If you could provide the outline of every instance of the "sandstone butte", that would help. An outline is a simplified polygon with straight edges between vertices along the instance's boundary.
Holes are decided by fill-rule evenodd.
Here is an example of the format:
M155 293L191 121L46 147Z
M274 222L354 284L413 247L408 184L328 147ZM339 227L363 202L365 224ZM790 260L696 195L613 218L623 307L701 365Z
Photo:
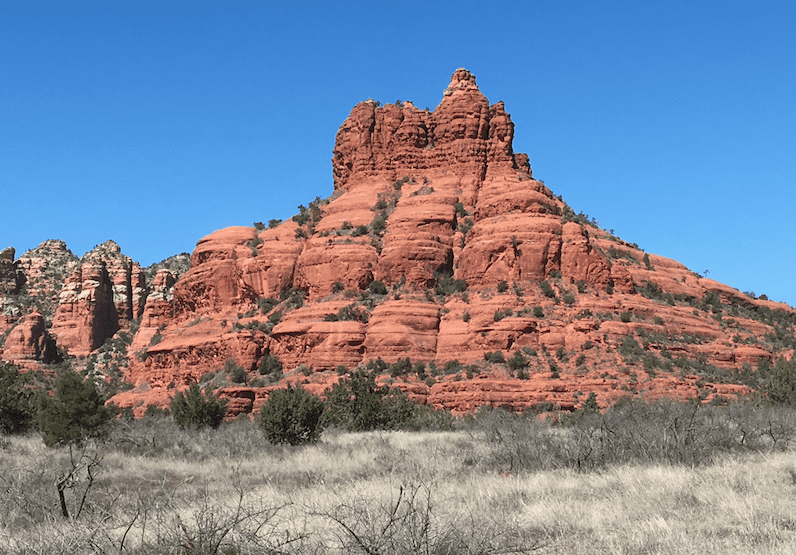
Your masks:
M751 393L743 378L780 356L793 357L795 311L786 305L754 297L695 273L676 261L647 253L599 228L533 177L527 155L513 152L514 125L501 102L490 105L470 72L458 69L434 111L418 109L409 102L382 106L371 100L357 104L338 131L332 159L334 190L330 197L313 201L291 220L276 225L220 229L198 241L188 271L151 268L145 272L112 242L102 244L79 260L59 241L49 241L15 260L13 248L0 252L0 275L2 358L28 369L46 369L63 356L101 381L122 384L112 401L141 415L149 405L166 406L175 393L196 382L214 386L229 401L229 416L256 411L273 388L296 382L319 394L339 379L340 372L380 358L390 364L402 359L426 363L426 372L381 376L419 402L465 414L480 406L577 408L593 392L602 408L627 395L711 399ZM268 356L282 360L283 376L263 376L257 371ZM499 361L518 353L527 360L527 370L514 370ZM238 366L246 371L246 385L230 383L230 373Z

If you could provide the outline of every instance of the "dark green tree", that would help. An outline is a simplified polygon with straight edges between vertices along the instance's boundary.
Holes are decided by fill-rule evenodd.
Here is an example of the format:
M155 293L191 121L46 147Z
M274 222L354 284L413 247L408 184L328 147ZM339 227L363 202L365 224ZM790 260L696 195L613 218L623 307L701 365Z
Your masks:
M784 357L780 357L771 370L765 385L765 390L769 399L772 403L792 405L796 404L796 356L793 360L787 361Z
M78 444L89 438L102 436L106 432L115 412L106 406L94 383L90 378L85 380L78 374L70 369L61 373L55 383L55 397L40 396L37 421L44 443L50 447L59 445Z
M215 429L219 427L223 420L226 409L226 400L220 399L207 390L203 395L197 383L192 383L185 395L180 391L176 394L170 405L170 411L175 421L181 429L192 428L201 428L208 426Z
M0 362L0 432L7 434L14 434L23 433L28 430L36 413L33 401L33 392L26 387L27 375L21 374L15 366Z
M326 422L330 425L340 426L350 431L361 431L379 429L394 429L403 428L410 425L417 411L417 405L407 398L405 394L399 390L377 385L375 381L376 372L367 372L359 370L354 372L346 379L341 380L328 392L326 400L327 407Z
M258 423L269 442L276 444L283 444L298 445L317 442L324 428L322 420L325 409L324 403L317 397L306 391L301 386L293 387L289 384L287 389L280 389L272 391L268 399L263 405L258 417Z

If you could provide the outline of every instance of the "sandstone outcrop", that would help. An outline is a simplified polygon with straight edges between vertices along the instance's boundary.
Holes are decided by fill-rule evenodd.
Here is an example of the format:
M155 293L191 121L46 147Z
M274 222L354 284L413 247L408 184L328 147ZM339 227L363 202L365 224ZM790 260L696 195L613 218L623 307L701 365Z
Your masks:
M82 258L73 272L66 280L59 296L58 307L53 318L51 333L56 336L58 344L74 356L86 356L96 349L121 329L127 329L133 320L140 318L147 292L143 274L139 265L121 253L119 246L111 240L96 247Z
M1 335L8 335L6 350L42 361L38 319L70 354L96 357L97 348L110 338L119 343L132 333L126 364L116 365L133 388L113 400L142 414L148 404L166 405L176 392L195 382L210 384L230 400L230 414L256 411L273 388L296 382L320 394L348 369L380 359L387 365L401 363L380 378L406 391L415 401L463 413L484 404L514 408L576 408L593 392L602 407L625 395L711 399L745 394L757 383L756 372L782 356L791 357L796 343L796 314L791 307L752 297L692 272L678 262L650 254L600 228L584 214L578 214L532 173L527 155L513 151L514 125L503 103L489 104L469 71L457 69L435 110L420 110L410 102L384 105L371 100L357 104L337 132L332 161L334 186L328 199L316 198L285 223L221 229L199 240L184 274L185 261L145 271L122 254L113 242L105 243L78 261L60 242L49 242L14 262L14 251L0 253ZM259 369L277 358L283 373L260 374ZM30 315L20 324L35 304L43 305L40 316Z
M46 329L44 319L38 309L28 314L11 330L6 339L2 352L2 359L23 367L37 367L37 362L48 363L56 361L58 357L55 341Z
M382 106L371 100L356 105L337 133L333 156L334 195L326 200L316 199L290 220L272 229L230 228L213 233L198 243L189 272L175 284L173 318L159 317L142 326L136 345L142 347L156 325L162 338L148 348L146 361L132 360L128 380L157 388L175 381L180 388L231 361L249 370L251 387L230 391L235 411L256 410L274 384L263 384L255 370L263 357L276 357L284 364L285 381L298 381L319 393L338 379L335 371L379 358L390 364L405 358L428 365L426 371L390 378L417 401L462 412L484 404L522 408L537 405L574 409L594 391L603 407L623 395L702 397L748 393L748 387L726 383L734 373L754 371L760 360L771 361L782 346L764 340L782 326L765 314L786 314L785 333L793 336L793 312L789 307L769 305L693 273L675 261L648 254L600 229L584 215L577 215L543 183L534 179L527 156L512 151L514 126L502 103L490 105L467 70L456 70L436 110L420 110L409 102ZM526 362L521 372L484 360L519 356Z

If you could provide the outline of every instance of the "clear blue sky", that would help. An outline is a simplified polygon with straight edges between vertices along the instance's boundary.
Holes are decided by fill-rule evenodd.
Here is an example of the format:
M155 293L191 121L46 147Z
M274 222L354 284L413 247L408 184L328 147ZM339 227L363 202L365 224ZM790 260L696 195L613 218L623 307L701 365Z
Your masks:
M169 8L132 2L74 4L69 8L0 6L0 247L15 246L18 255L49 238L62 238L77 256L110 238L119 243L124 253L146 265L194 247L197 240L217 229L294 215L297 205L332 193L331 154L337 129L357 102L370 98L386 102L410 99L420 108L437 106L455 68L469 68L491 103L503 100L515 124L515 150L529 154L534 173L574 208L596 218L601 226L653 253L668 256L729 285L796 305L796 236L792 222L796 166L796 2L673 1L351 2L339 2L165 3Z

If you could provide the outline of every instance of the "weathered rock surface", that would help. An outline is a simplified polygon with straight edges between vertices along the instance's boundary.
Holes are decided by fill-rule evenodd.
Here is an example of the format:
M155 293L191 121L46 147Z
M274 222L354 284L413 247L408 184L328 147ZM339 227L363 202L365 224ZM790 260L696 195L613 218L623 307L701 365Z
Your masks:
M58 356L55 341L45 327L45 321L39 310L34 310L23 318L9 333L4 345L1 358L22 367L37 367L38 362L47 364L56 360Z
M86 356L121 329L127 329L132 321L139 318L143 310L146 291L143 274L139 265L121 253L119 246L111 240L96 247L82 258L73 273L67 278L59 296L59 304L54 316L51 330L59 345L75 356Z
M159 317L142 326L136 345L142 346L156 324L163 339L148 348L146 361L132 361L129 380L157 388L175 381L180 387L231 360L250 371L251 387L235 391L233 412L254 410L274 385L263 386L255 370L264 355L280 358L286 377L320 392L338 379L333 370L380 358L389 363L405 358L431 364L425 378L414 373L394 380L416 400L460 412L485 404L522 408L540 403L570 409L594 392L603 406L626 394L685 397L742 394L749 388L720 383L734 372L754 370L760 360L773 360L782 346L765 341L776 330L767 310L793 315L791 308L751 299L733 289L696 275L675 261L648 254L596 227L588 218L576 215L541 182L533 178L527 156L512 152L514 126L502 103L490 106L468 71L457 69L436 110L419 110L410 103L382 106L372 100L356 105L338 131L333 156L334 194L327 202L317 199L291 220L273 229L231 228L216 232L198 242L189 272L175 285L173 318ZM524 374L483 360L499 352L505 360L517 353L526 360ZM784 333L793 336L793 318Z
M0 254L0 288L3 305L0 334L5 333L33 309L17 300L26 290L53 301L40 317L58 342L74 355L88 355L116 332L118 338L140 320L123 374L134 387L113 400L142 414L149 403L165 406L174 393L197 381L212 382L230 401L230 413L256 411L273 388L296 382L319 394L340 378L338 372L380 358L390 364L407 358L427 366L380 379L391 381L417 401L462 413L484 404L520 409L534 405L572 410L594 392L601 407L625 395L713 398L748 393L756 370L783 356L794 356L796 315L791 307L755 298L692 272L678 262L647 253L601 229L584 215L577 215L542 182L534 179L527 155L513 152L514 125L502 102L490 105L467 70L457 69L435 110L420 110L408 102L381 106L372 100L357 104L337 132L332 161L334 188L330 199L315 199L292 219L273 227L232 227L214 232L197 242L188 271L180 275L184 259L157 272L142 270L108 242L78 261L60 242L49 242L14 262L12 250ZM7 348L37 358L33 329L39 321L31 315ZM284 375L260 375L258 369L267 356L280 359ZM56 285L47 280L57 252L64 277ZM247 385L230 383L233 369L245 369Z

